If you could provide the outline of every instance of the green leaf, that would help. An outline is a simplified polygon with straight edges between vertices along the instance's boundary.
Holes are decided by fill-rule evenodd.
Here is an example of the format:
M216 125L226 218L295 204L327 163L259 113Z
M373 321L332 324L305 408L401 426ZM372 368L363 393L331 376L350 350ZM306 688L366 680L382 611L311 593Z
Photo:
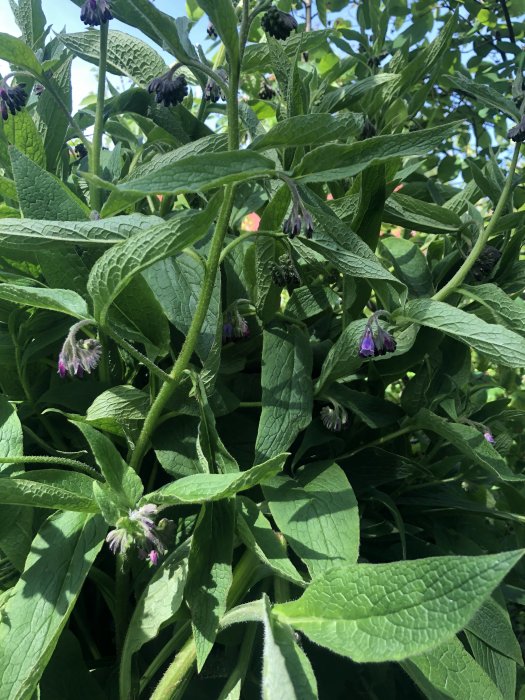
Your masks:
M11 161L21 209L24 217L41 219L76 220L84 220L89 218L90 209L84 204L55 176L47 172L16 148L10 147Z
M119 190L125 192L129 191L144 194L174 194L188 192L199 192L218 187L225 184L272 175L275 169L275 162L257 153L247 150L242 151L220 152L190 156L172 164L166 165L148 174L119 185Z
M23 110L17 114L15 118L7 120L3 127L5 134L10 144L15 147L36 165L45 168L46 162L46 158L44 144L41 136L37 129L34 121L26 110ZM13 153L10 153L11 158Z
M41 471L32 471L14 478L8 478L0 479L0 503L12 505L31 506L41 508L75 511L87 513L96 513L100 511L93 497L92 492L94 480L86 475L52 469L48 469Z
M238 511L236 524L239 536L245 545L250 550L277 575L298 585L304 586L304 580L287 556L285 545L279 539L269 521L253 501L246 497L240 496L237 500Z
M0 58L15 66L26 69L38 76L42 73L42 68L35 55L28 45L22 40L5 33L0 32Z
M476 557L447 556L383 564L359 564L332 568L322 576L314 580L299 600L274 606L274 612L280 620L303 632L314 642L358 662L377 662L401 660L427 651L447 641L468 623L480 605L521 557L523 550Z
M54 246L62 246L66 244L102 248L117 244L141 232L151 229L162 221L156 216L145 216L141 214L131 214L133 215L115 217L110 219L94 221L47 221L25 218L20 220L16 219L0 219L0 245L14 250L45 251L50 250Z
M520 118L520 114L519 110L510 99L505 98L504 96L492 87L470 79L458 73L454 75L443 75L442 80L446 87L451 87L461 93L465 93L472 97L482 105L491 106L499 112L503 112L519 123Z
M509 296L499 287L495 284L488 283L474 286L464 285L460 290L466 292L466 296L481 305L481 309L476 311L476 315L503 323L503 324L520 333L525 333L525 306L518 300L513 299Z
M10 456L17 457L23 456L23 440L22 425L15 409L4 395L0 395L0 456L5 458ZM7 476L24 470L20 465L5 463L0 465L0 476Z
M18 0L18 6L11 1L11 7L17 23L22 32L23 38L25 42L28 46L36 46L44 41L43 36L45 29L46 19L41 6L41 0Z
M157 52L142 40L120 31L109 30L108 35L107 60L107 70L116 75L127 76L139 85L146 86L153 78L162 76L168 69L167 65ZM98 66L99 60L99 46L100 42L98 32L93 31L59 35L61 42L77 56Z
M2 610L9 624L3 624L0 630L0 696L6 700L30 700L70 615L88 572L103 542L106 532L106 526L101 517L77 513L59 513L48 519L35 537L22 577L11 592L11 596Z
M238 492L251 488L270 478L281 471L289 454L280 454L265 462L243 472L233 472L222 474L206 474L202 473L186 476L159 489L147 495L147 503L155 503L159 505L201 503L216 501L234 496Z
M384 238L381 242L382 249L386 251L389 260L392 264L396 277L406 285L410 295L418 297L427 297L432 295L434 291L431 273L425 256L417 245L413 241L401 238L390 237Z
M266 133L256 137L250 145L251 149L257 151L266 150L277 147L302 146L311 146L339 139L347 140L349 137L357 135L361 130L363 123L363 118L361 114L348 114L338 117L328 114L317 113L292 117L278 123Z
M193 635L196 647L197 659L197 670L200 672L215 640L220 621L226 610L227 597L232 583L232 563L234 523L234 506L231 500L208 504L202 507L192 538L188 567L189 571L185 592L185 597L191 612ZM221 533L219 538L215 533Z
M439 330L471 346L477 351L485 355L497 364L509 367L525 367L525 339L514 332L500 325L487 323L476 316L442 302L426 299L409 301L402 313L403 319L415 323Z
M470 425L459 423L452 423L426 409L421 409L414 418L415 424L418 428L432 431L443 437L457 448L463 454L475 463L481 466L493 477L497 477L505 481L523 481L525 476L512 472L505 460L499 453L483 436L481 431Z
M298 55L302 52L307 52L316 50L322 47L328 48L328 39L332 38L334 34L332 30L318 30L309 33L301 32L292 35L282 44L282 48L288 58L295 62ZM242 66L243 72L249 73L272 72L274 71L273 59L271 49L271 42L263 42L256 44L248 45L243 55ZM320 111L327 112L332 111L331 109L320 109Z
M474 658L500 691L505 700L515 700L516 696L517 674L517 666L515 661L497 651L488 644L466 629L466 636Z
M322 390L336 380L343 377L351 375L354 371L360 367L363 361L358 355L360 340L364 332L366 324L366 319L360 319L350 323L343 331L327 355L321 369L321 373L316 385L316 394L319 394Z
M444 140L455 135L461 122L452 122L445 125L402 134L386 135L374 137L348 145L340 144L329 144L314 149L306 155L294 170L293 175L304 183L343 179L357 174L372 164L384 162L396 157L427 155L440 146Z
M311 421L313 401L313 390L311 378L312 366L312 352L307 338L303 331L296 327L288 327L274 322L263 334L262 371L261 377L262 395L262 408L255 448L257 462L268 458L288 448L301 430L307 427Z
M80 319L90 318L86 302L75 292L70 290L56 289L50 289L42 287L34 287L6 284L0 284L0 298L17 304L30 306L36 308L42 308L67 314Z
M197 0L198 4L208 16L225 45L228 56L228 60L230 64L234 64L238 61L239 51L239 38L237 30L238 20L233 6L230 0Z
M84 659L83 650L80 643L70 630L66 629L62 634L55 650L45 670L39 685L39 690L42 698L61 698L61 700L98 700L105 700L106 696L97 681L94 674L88 666L89 662Z
M39 97L36 111L38 128L40 133L43 137L46 159L50 171L54 172L58 160L63 153L69 125L69 120L62 110L57 109L56 98L48 88ZM48 82L52 84L70 113L72 106L71 66L73 57L69 57L52 76L47 78Z
M305 562L312 578L318 577L328 569L347 563L352 564L357 561L359 550L359 515L356 498L351 486L342 469L336 464L328 462L306 465L297 471L295 478L279 476L262 486L264 494L272 515L279 529L285 536L288 543L299 557Z
M466 627L467 630L486 643L501 654L513 660L518 664L523 665L523 659L520 645L513 631L512 625L507 611L503 605L498 603L493 597L489 597L483 604Z
M110 497L117 506L124 511L135 508L143 492L143 486L140 478L131 467L126 464L113 444L107 437L89 425L81 423L76 423L77 428L82 432L92 451L95 459L106 481L105 487L111 491ZM101 486L98 483L94 485L100 490Z
M189 543L184 543L166 558L158 568L139 598L128 626L120 660L120 697L129 698L133 697L131 683L131 672L132 656L143 647L143 645L157 637L161 629L172 622L183 601L183 594L188 572Z
M385 203L383 220L388 223L418 231L436 234L456 233L462 225L460 217L452 211L443 207L394 192Z
M86 411L85 421L94 427L104 431L125 437L136 438L149 409L150 401L147 393L128 385L114 387L98 395Z
M307 656L295 640L293 631L288 625L284 625L272 615L269 599L264 595L264 637L262 683L262 696L264 700L314 700L318 698L316 678Z
M106 252L94 265L89 276L88 290L93 300L96 318L104 326L110 305L129 283L134 276L155 262L174 255L201 238L206 234L216 215L219 200L219 196L211 200L205 211L182 214L149 230L142 232Z
M451 698L453 700L502 700L502 695L487 674L465 649L458 639L454 638L452 640L440 645L424 654L412 657L401 664L412 679L427 697Z
M375 89L391 82L395 85L399 83L399 76L392 73L382 73L358 80L326 93L322 98L319 104L316 108L319 112L328 112L333 113L349 107L360 100L363 96L372 94Z

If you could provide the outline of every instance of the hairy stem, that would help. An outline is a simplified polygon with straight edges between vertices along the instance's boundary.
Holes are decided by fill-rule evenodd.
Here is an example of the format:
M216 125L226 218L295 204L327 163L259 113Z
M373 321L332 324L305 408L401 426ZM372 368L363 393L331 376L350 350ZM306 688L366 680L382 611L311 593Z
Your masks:
M489 223L479 236L467 257L459 269L446 285L433 295L432 299L438 301L442 301L459 287L463 282L485 247L501 216L507 204L511 192L521 144L517 142L513 155L511 163L504 186L497 204Z
M67 466L77 471L82 472L99 481L104 481L103 477L94 469L90 466L76 460L66 458L51 456L9 456L5 457L0 457L0 464L48 464L46 465L54 464L63 466Z
M107 61L108 29L108 22L103 22L100 27L100 40L97 103L92 147L89 162L89 167L90 173L96 176L100 176L100 164L104 124L105 89ZM101 189L96 185L90 184L90 191L91 195L90 204L93 210L100 211L101 205Z

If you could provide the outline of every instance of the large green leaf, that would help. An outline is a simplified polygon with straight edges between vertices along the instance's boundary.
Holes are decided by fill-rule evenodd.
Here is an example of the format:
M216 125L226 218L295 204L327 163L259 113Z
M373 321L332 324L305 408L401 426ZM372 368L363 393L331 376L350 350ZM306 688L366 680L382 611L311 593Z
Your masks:
M428 155L440 146L444 140L453 136L457 133L460 122L453 122L440 126L402 134L377 136L348 145L338 144L331 144L318 147L307 154L294 170L294 177L298 178L303 182L324 182L328 180L336 180L353 176L357 174L373 163L385 162L393 158L408 156Z
M258 151L266 150L277 147L300 146L311 146L339 139L346 140L360 131L364 122L361 114L353 114L337 117L330 114L323 114L317 113L292 117L275 125L270 131L255 138L250 146L251 149Z
M192 503L203 503L215 501L231 497L240 491L246 490L270 478L282 470L287 454L280 454L263 463L243 472L235 472L220 474L206 474L202 473L186 476L159 489L147 495L147 501L161 505Z
M89 513L98 513L99 509L93 497L93 479L85 475L52 469L40 471L32 471L17 477L0 479L0 503L11 505L31 506L49 509L56 509Z
M449 556L382 564L362 564L334 567L312 582L303 595L297 601L276 605L273 610L279 619L305 634L314 642L358 662L377 662L402 659L426 652L450 639L467 624L481 604L520 558L524 552L515 551L476 557Z
M126 75L139 85L146 86L154 78L160 76L168 70L167 65L157 52L142 40L120 31L110 30L108 34L107 61L108 70L117 75ZM97 32L84 32L60 35L60 41L77 56L89 62L98 65L100 40Z
M311 377L312 365L312 352L307 338L303 331L295 326L287 327L279 323L274 323L263 332L262 379L262 408L255 448L257 462L266 459L288 448L301 430L307 427L310 422L313 402L313 393Z
M5 33L0 33L0 58L15 66L26 69L38 76L42 71L41 66L31 48L22 40Z
M193 633L197 655L197 667L200 672L214 643L220 620L226 610L227 597L232 581L232 563L234 523L234 505L231 499L207 504L202 507L192 538L188 567L189 571L185 592L185 597L191 612Z
M401 238L390 237L382 240L381 245L393 267L396 277L406 285L410 295L418 297L429 297L434 291L431 273L424 255L418 246L413 241Z
M483 467L493 478L497 477L506 481L525 481L525 475L513 473L508 466L504 458L483 436L481 431L470 425L450 422L423 408L414 418L417 427L434 432L443 437L473 462Z
M58 159L63 154L69 123L67 115L57 108L56 98L48 88L39 97L36 111L38 128L43 137L47 163L50 171L54 171ZM72 108L71 64L74 57L69 57L47 81L52 81L54 89L70 112Z
M442 79L444 84L448 87L452 87L461 93L465 93L472 97L482 105L487 105L495 109L499 112L503 112L516 121L520 121L520 111L510 99L505 98L502 94L492 87L475 80L470 79L458 73L454 75L444 75Z
M37 165L45 167L46 163L45 149L42 137L37 129L34 121L30 115L25 109L18 113L14 119L10 119L4 124L3 129L9 143L21 152Z
M336 464L325 462L303 466L293 478L277 476L262 487L272 515L279 529L285 536L288 543L299 557L305 562L313 579L327 570L345 563L353 564L357 561L359 550L359 515L356 498L351 486L342 469Z
M110 305L138 273L155 262L174 255L204 236L207 232L216 214L220 197L215 197L204 211L182 214L149 230L140 233L106 252L94 265L89 276L88 290L94 302L95 314L100 323L104 325Z
M262 684L262 700L314 700L318 697L316 680L313 670L305 653L295 640L293 631L290 627L279 622L272 614L268 598L264 597L264 638Z
M399 193L394 192L385 203L383 220L389 223L418 231L439 234L456 233L462 225L460 217L449 209Z
M206 12L223 42L224 42L230 63L234 64L238 61L239 53L239 39L237 29L238 20L233 6L230 0L197 0L200 7Z
M3 610L4 615L0 629L0 696L6 700L30 700L70 615L85 579L102 544L107 529L101 517L69 512L54 515L45 522L33 542L24 573L12 592Z
M514 332L500 325L487 323L474 315L445 303L428 299L420 299L409 302L401 313L404 320L439 330L469 345L498 364L515 368L525 367L525 339Z
M465 649L458 639L454 639L424 653L403 662L402 666L427 697L449 698L453 700L502 700L502 696L498 689L482 668Z
M17 304L30 306L36 308L42 308L67 314L80 319L84 319L89 317L87 305L84 299L74 291L58 289L50 289L42 287L32 287L8 284L0 284L0 298Z
M275 169L275 162L259 154L249 150L211 153L190 156L172 164L167 165L136 179L121 183L119 187L120 191L127 191L145 194L173 194L185 192L195 192L208 190L226 184L271 175Z
M67 244L102 248L117 244L138 233L152 228L162 222L157 216L145 216L140 213L97 221L45 221L38 219L25 218L20 220L16 219L0 219L0 246L17 250L42 251L52 247Z
M23 440L22 425L15 409L4 395L0 395L0 456L4 458L11 456L20 458L23 454ZM20 465L16 465L5 463L0 466L0 475L6 476L21 471Z
M24 217L40 219L77 220L85 220L89 217L90 209L77 198L58 178L42 169L38 165L16 148L12 147L10 151L13 173L21 209Z
M399 83L399 76L392 73L382 73L371 76L353 82L326 93L322 98L319 104L316 108L319 112L336 112L349 107L360 100L364 95L370 95L375 89L387 84L392 83L395 85Z
M27 45L35 47L44 42L44 34L46 22L45 16L42 10L41 0L18 0L18 4L11 0L10 4L17 23L22 32L23 38Z
M183 594L188 572L188 563L189 547L188 543L184 543L164 560L142 593L135 607L128 626L120 660L120 698L132 698L131 675L132 655L140 650L144 644L156 638L162 628L171 622L178 611L183 601Z

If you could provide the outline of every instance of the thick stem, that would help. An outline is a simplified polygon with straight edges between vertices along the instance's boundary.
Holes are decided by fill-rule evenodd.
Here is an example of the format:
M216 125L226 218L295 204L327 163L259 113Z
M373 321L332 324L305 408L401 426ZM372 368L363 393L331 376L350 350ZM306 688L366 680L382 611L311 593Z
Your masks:
M446 285L433 295L432 299L438 301L442 301L460 286L484 249L501 216L507 204L511 192L521 144L517 142L513 155L511 163L504 186L494 212L488 225L480 234L469 254L459 269Z
M180 628L152 661L144 673L140 681L140 692L142 693L149 684L159 669L176 650L185 639L187 639L191 623L187 620Z
M351 451L338 456L338 460L349 458L361 451L369 448L379 446L396 438L411 432L415 429L415 428L411 425L392 432Z
M225 189L223 202L211 243L202 287L197 308L182 348L170 374L171 382L165 382L150 409L137 442L131 461L131 465L137 472L150 443L151 437L161 417L163 410L178 386L191 359L210 303L220 262L221 254L234 202L234 185L227 185ZM239 146L239 127L238 92L240 73L240 65L232 65L230 71L227 111L228 117L228 138L229 150L237 150Z
M120 657L126 635L128 623L129 601L129 570L128 565L123 555L119 554L116 559L115 586L115 635L116 641L117 657Z
M151 697L151 700L177 700L182 697L191 677L191 671L196 662L196 649L193 637L190 637L175 658L174 662L170 665Z
M100 162L104 125L105 86L106 82L107 55L108 33L108 22L101 23L100 32L99 67L98 76L97 104L92 147L89 162L89 167L90 173L96 176L100 176ZM91 198L90 203L92 209L100 212L101 204L101 191L99 187L95 185L90 185Z

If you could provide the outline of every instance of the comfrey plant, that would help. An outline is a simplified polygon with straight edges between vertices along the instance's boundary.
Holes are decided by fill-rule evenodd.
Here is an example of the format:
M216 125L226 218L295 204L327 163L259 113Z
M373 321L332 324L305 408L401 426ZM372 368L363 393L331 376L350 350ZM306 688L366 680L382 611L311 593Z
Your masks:
M525 694L523 527L525 516L525 297L523 160L525 96L520 50L525 31L519 3L371 1L211 0L163 3L146 0L73 0L84 30L51 32L39 0L10 2L19 37L0 33L0 58L10 64L0 88L0 699L56 700L71 693L112 700L384 698L514 699ZM71 64L83 59L97 66L97 90L72 112Z

